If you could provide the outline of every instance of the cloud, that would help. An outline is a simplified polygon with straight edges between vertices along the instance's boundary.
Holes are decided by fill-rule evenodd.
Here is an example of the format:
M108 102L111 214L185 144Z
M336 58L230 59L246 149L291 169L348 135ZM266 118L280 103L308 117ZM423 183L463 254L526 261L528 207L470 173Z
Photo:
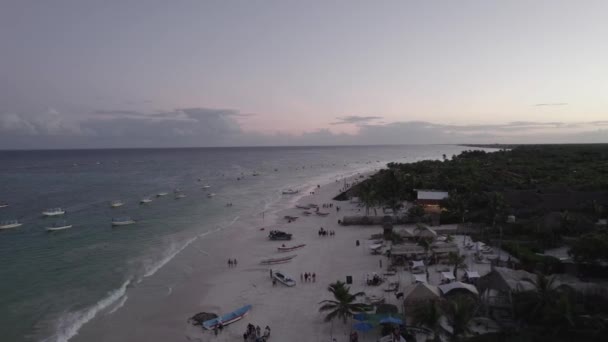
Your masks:
M367 124L373 121L383 119L383 117L377 116L356 116L352 115L350 116L338 117L335 119L339 120L330 124L332 125L351 124L359 124L357 125Z
M567 103L538 103L533 106L565 106L569 104Z
M384 123L376 116L349 116L337 118L343 123L357 124L358 131L352 134L332 132L328 127L300 134L263 134L243 129L241 119L251 116L232 109L201 108L183 108L165 111L145 112L125 109L97 110L84 117L74 114L67 114L51 108L37 113L17 113L11 112L0 114L0 149L150 147L231 146L332 145L413 144L496 143L608 142L608 130L597 129L608 125L608 121L578 122L547 122L517 121L500 124L461 125L453 124L441 124L423 121L408 121Z

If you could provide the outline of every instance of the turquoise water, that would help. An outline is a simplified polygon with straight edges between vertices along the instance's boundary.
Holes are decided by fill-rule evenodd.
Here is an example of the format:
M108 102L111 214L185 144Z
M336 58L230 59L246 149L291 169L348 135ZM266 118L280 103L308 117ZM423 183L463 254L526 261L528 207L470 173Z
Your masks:
M408 162L424 159L440 159L444 153L450 156L466 149L458 146L377 146L369 147L233 148L51 151L0 151L0 202L8 202L11 206L0 209L0 220L19 219L25 224L17 229L0 232L0 315L2 339L8 341L66 341L87 321L94 318L98 311L120 303L128 284L152 276L199 235L230 224L236 219L257 217L271 206L282 200L281 190L292 188L303 189L361 171L372 170L392 161ZM51 233L44 231L55 219L41 217L42 209L61 206L69 211L63 219L74 225L72 229ZM129 216L139 221L136 225L111 228L111 217ZM172 191L179 187L188 197L175 201ZM108 202L119 199L125 201L124 207L111 209ZM154 201L147 205L140 205L139 200L146 196L152 196ZM169 192L168 196L159 198L153 197L160 192ZM212 185L209 190L201 189L204 184ZM218 194L212 198L206 197L209 192Z

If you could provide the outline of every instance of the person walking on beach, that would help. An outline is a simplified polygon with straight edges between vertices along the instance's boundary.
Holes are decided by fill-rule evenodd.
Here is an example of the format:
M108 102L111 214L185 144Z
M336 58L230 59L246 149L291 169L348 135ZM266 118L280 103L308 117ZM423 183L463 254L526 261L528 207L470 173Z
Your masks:
M272 269L269 270L270 276L271 280L273 277L273 273Z
M232 267L232 260L230 259L228 259L228 266L229 268Z
M233 262L233 263L236 268L237 264L237 259L235 258Z
M305 282L308 282L308 277L309 277L307 272L303 274L305 275L304 276Z
M312 276L312 281L315 282L316 282L316 273L313 273Z

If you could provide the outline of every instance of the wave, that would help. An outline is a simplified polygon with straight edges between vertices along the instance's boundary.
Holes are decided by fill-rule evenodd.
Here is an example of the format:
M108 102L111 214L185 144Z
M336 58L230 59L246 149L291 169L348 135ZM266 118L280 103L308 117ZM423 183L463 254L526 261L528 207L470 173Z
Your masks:
M125 306L124 305L128 298L128 297L126 294L122 296L120 300L108 313L108 315L113 313L115 312L123 306Z
M174 247L169 249L165 257L155 264L151 265L145 272L143 277L145 278L153 275L183 250L198 238L198 235L186 241L183 245L178 247Z
M77 334L81 327L92 319L101 311L107 308L115 302L123 297L126 302L126 290L131 281L128 280L122 284L121 287L112 291L105 297L92 306L80 311L72 312L65 315L58 320L55 335L42 341L46 342L66 342Z

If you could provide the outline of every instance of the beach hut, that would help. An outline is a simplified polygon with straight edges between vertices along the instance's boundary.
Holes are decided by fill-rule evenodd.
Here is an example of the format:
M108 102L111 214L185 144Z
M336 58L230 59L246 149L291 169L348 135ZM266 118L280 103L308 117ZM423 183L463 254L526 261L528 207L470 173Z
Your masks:
M410 272L414 274L426 273L425 272L425 265L423 261L421 260L412 260L411 263Z
M430 301L438 300L440 298L441 294L440 290L435 286L428 284L425 282L422 282L412 285L405 289L403 298L404 308L404 312L411 315L414 311L417 305L422 305L426 304Z
M480 277L479 273L476 271L466 271L464 277L466 282L473 284L475 284Z
M456 280L452 272L441 272L442 280L442 284L444 283L448 283Z
M426 275L424 274L414 274L414 283L427 283Z

